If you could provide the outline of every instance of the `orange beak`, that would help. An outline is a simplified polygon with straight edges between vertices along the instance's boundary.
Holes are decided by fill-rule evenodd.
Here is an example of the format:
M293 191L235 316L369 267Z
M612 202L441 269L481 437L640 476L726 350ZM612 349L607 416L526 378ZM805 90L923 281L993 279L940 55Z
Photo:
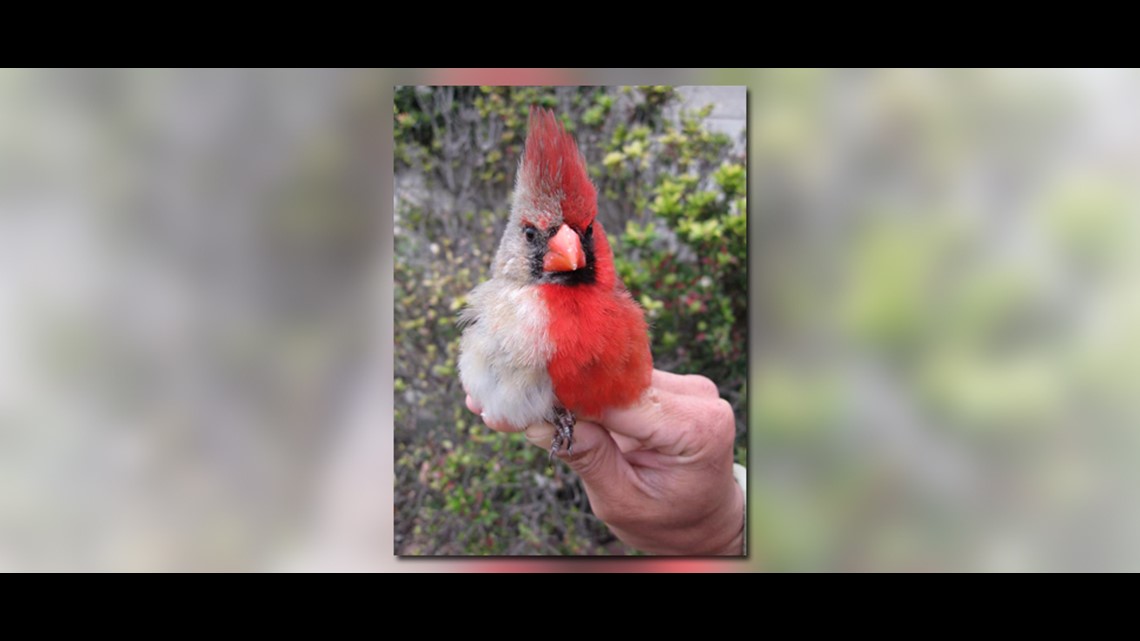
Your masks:
M564 223L548 244L548 250L544 258L544 271L551 272L573 271L586 266L586 259L577 234Z

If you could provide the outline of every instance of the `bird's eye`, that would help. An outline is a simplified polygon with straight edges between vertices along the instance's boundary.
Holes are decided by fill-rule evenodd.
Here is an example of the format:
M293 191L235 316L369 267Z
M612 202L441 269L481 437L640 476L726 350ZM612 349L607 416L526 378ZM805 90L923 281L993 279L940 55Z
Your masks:
M588 225L585 231L585 236L588 237L592 235L593 226L592 222L590 225Z
M532 226L526 226L524 229L524 233L525 237L528 242L534 242L537 237L537 230Z

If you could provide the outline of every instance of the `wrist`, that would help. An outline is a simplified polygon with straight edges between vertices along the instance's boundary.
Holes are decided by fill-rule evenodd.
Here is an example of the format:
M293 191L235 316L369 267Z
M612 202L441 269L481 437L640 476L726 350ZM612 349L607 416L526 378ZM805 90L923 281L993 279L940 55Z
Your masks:
M742 556L745 552L745 540L746 532L745 528L746 516L745 493L740 484L734 482L732 486L734 495L730 503L733 507L729 511L727 531L733 533L728 541L713 553L719 556Z
M724 500L718 502L717 507L699 519L700 526L688 530L681 536L673 540L669 551L663 551L658 553L685 555L710 556L742 556L744 552L745 536L745 491L733 478L723 492Z

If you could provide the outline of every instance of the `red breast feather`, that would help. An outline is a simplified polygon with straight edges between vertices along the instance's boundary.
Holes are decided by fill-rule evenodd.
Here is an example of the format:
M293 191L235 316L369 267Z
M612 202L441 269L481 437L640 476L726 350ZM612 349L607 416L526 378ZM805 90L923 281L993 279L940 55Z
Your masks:
M542 286L542 294L548 308L550 321L549 336L556 347L548 368L556 397L566 408L579 415L598 419L606 408L633 405L650 384L653 364L648 339L648 331L642 310L616 279L611 251L600 224L595 222L595 256L597 278L593 284L572 286L550 284Z
M627 406L638 400L651 381L652 363L647 326L641 309L617 279L611 250L600 223L595 222L597 203L596 190L589 178L585 162L574 141L551 111L532 108L522 170L530 193L556 200L561 204L562 221L581 234L593 222L595 281L588 284L544 284L539 286L549 314L548 336L554 345L554 354L548 366L555 396L562 405L576 414L598 418L606 408Z

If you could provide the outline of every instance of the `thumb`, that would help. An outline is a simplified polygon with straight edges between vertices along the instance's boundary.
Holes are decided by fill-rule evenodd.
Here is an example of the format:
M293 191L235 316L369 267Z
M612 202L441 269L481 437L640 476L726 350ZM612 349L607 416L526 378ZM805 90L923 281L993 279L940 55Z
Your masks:
M618 446L608 431L595 423L579 421L575 424L573 436L573 453L568 455L564 446L560 449L557 456L566 462L583 480L587 485L600 488L613 487L623 472L622 468L628 466ZM530 443L549 450L554 433L554 426L546 422L526 428L525 436Z

